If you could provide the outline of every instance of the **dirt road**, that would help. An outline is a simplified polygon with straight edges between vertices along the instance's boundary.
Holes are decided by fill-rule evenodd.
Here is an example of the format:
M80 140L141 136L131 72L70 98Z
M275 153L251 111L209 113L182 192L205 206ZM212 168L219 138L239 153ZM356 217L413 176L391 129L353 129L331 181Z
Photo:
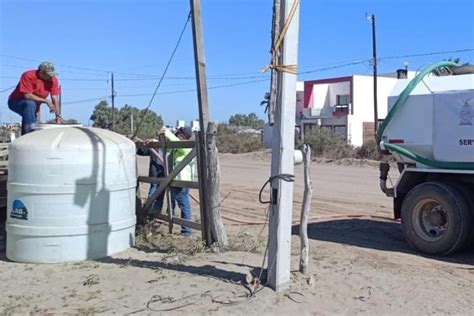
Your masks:
M197 234L191 240L162 234L160 242L140 242L137 247L103 260L74 263L39 265L8 262L2 253L0 264L0 313L87 314L99 313L138 314L153 314L163 310L173 314L241 314L316 315L341 314L408 314L412 315L441 314L474 314L474 255L472 250L446 258L428 258L415 253L404 243L398 222L377 220L368 217L359 219L341 219L323 222L314 222L309 225L310 249L309 275L303 276L296 272L298 266L299 240L297 235L293 236L292 282L289 290L277 294L266 288L249 298L248 291L240 284L251 269L261 266L266 230L261 231L262 226L240 225L226 220L226 226L232 241L232 251L224 253L202 252ZM349 166L330 164L315 164L313 168L314 194L311 215L342 214L392 215L391 201L378 190L378 168L371 166ZM221 155L222 178L223 214L257 222L265 218L265 207L258 203L258 191L271 173L268 154ZM295 171L295 181L293 217L298 219L303 191L302 170L299 165ZM146 173L146 160L140 160L140 171ZM166 227L160 227L158 231L166 231ZM194 214L198 213L194 202ZM298 226L292 230L297 234ZM186 245L186 251L179 250Z

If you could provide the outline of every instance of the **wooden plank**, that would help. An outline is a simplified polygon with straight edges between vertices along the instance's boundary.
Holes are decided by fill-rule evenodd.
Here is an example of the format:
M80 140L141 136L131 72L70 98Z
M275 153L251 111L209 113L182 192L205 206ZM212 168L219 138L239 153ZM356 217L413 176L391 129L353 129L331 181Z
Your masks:
M199 186L198 182L192 181L172 180L174 181L171 181L169 186L175 187L179 187L183 188L185 187L194 189L198 189L200 187ZM148 183L156 183L161 184L167 178L158 178L142 176L138 177L139 182Z
M187 220L175 217L172 218L172 223L189 227L195 230L201 230L201 224L197 222ZM157 213L159 214L153 215L155 216L159 219L164 221L167 222L168 222L168 216L163 214Z
M166 148L170 149L179 148L194 148L196 143L194 140L185 140L181 141L166 141ZM151 142L144 146L146 148L157 148L157 149L165 147L161 142Z

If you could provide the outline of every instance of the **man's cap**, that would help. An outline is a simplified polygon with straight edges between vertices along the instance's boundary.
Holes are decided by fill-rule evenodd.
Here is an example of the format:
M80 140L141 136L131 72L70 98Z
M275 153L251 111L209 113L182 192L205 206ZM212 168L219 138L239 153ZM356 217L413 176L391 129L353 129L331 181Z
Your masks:
M50 62L45 61L40 64L38 68L39 71L44 73L51 77L53 77L57 75L56 71L55 73L55 68L53 64Z
M178 133L182 134L186 139L188 139L192 137L193 133L191 128L186 126L187 127L181 127L178 129Z

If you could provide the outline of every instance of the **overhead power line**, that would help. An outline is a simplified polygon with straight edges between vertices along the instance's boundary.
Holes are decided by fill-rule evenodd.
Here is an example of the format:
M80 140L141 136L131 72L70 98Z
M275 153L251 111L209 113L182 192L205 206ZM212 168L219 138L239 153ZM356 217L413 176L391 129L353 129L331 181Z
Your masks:
M384 60L391 59L399 59L413 57L422 57L435 55L439 55L457 53L461 53L470 52L474 51L474 48L466 48L468 49L463 49L448 51L444 51L432 52L415 54L396 56L383 57L379 59L386 59Z
M16 87L16 85L12 86L11 87L0 90L0 93L3 93L8 91Z
M167 63L162 75L155 89L147 107L146 107L143 115L137 125L132 137L132 139L135 137L139 130L151 106L159 88L160 88L162 82L172 62L176 52L181 42L181 40L188 25L191 18L191 12L189 12L187 16L186 21L179 36L176 44Z
M209 87L208 90L227 88L229 87L245 85L262 82L269 81L269 77L268 79L256 80L238 83L222 85L214 86ZM109 96L103 96L95 98L92 99L78 100L66 102L63 102L63 104L70 104L83 103L93 101L103 100L111 97ZM155 95L167 95L174 94L187 93L196 92L196 89L185 89L181 90L169 91L158 93ZM153 94L119 94L115 97L119 98L122 97L143 97L150 96Z
M59 73L71 73L95 76L99 76L98 72L104 75L113 72L117 75L129 76L133 76L136 78L123 78L119 77L114 80L119 81L147 81L159 79L162 75L154 74L141 74L116 71L110 71L71 65L58 64L58 66L74 69L78 69L97 72L95 74L89 73L63 70ZM324 65L299 67L302 69L316 68L308 71L299 72L299 74L304 74L340 68L353 65L362 64L367 61L372 61L368 58L366 59L361 59L340 63L333 63ZM398 59L414 57L420 57L438 55L470 52L474 51L474 48L463 49L444 51L418 53L402 55L382 57L378 58L379 61L390 59ZM267 76L256 72L254 73L239 73L208 76L208 80L241 80L262 78ZM104 79L94 78L61 78L62 81L106 81L109 79L104 76ZM167 79L172 80L195 80L195 76L168 76ZM22 60L40 62L37 60L2 54L0 56ZM30 66L12 65L4 64L3 66L28 69L32 67ZM4 78L12 78L16 79L16 77L1 77Z

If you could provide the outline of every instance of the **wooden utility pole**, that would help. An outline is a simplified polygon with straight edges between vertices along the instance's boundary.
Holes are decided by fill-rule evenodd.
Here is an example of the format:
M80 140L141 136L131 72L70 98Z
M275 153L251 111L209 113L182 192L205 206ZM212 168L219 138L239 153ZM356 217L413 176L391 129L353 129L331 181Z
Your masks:
M209 121L208 110L207 79L206 79L204 50L201 14L201 5L200 0L190 0L193 39L194 49L195 67L199 113L200 133L197 134L199 138L198 141L199 146L198 161L198 177L201 179L199 192L201 204L201 222L203 226L202 233L202 237L206 242L209 247L213 242L209 224L209 219L207 216L207 211L209 208L209 192L206 186L208 182L208 175L206 163L207 162L206 143L206 138L207 126Z
M277 292L288 288L290 279L291 235L293 191L293 184L277 177L272 182L272 195L271 202L268 262L268 271L267 284ZM275 123L273 128L272 167L271 173L272 177L284 174L294 174L294 146L296 95L296 75L285 72L278 71L278 89L275 116ZM298 36L299 26L299 5L284 37L278 61L278 66L297 65ZM288 18L291 9L297 0L281 0L280 13L280 31Z
M112 112L112 116L111 114L112 120L112 131L114 131L115 123L115 112L114 114L115 108L115 98L114 81L114 75L115 74L111 73L111 94Z

